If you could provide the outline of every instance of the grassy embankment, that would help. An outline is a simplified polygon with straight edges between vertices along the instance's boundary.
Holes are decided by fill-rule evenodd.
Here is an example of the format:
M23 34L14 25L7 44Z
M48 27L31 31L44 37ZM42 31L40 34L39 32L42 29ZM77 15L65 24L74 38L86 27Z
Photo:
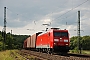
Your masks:
M0 60L14 60L13 56L12 58L10 52L11 51L6 51L8 50L4 51L0 51Z
M28 57L28 59L35 60L35 57L29 55L22 55L24 54L21 55L16 52L19 52L19 50L7 50L5 51L0 51L0 60L26 60ZM27 57L26 59L25 56Z
M21 56L15 52L19 50L7 50L5 51L0 51L0 60L18 60L16 59L21 60L25 60L21 57L23 56Z

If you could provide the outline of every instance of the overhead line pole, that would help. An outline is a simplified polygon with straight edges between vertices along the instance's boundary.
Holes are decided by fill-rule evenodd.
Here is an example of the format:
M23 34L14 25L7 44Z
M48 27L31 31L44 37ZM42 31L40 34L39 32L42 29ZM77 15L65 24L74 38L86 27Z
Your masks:
M6 7L4 7L4 39L3 43L4 43L3 49L5 50L5 46L6 36Z
M80 50L79 53L81 54L81 48L80 37L80 11L78 11L78 20L77 29L78 41L78 50Z

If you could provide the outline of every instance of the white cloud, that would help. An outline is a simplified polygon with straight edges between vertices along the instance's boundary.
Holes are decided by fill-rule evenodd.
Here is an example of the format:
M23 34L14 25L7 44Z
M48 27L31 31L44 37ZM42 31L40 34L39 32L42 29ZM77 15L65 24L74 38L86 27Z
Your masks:
M53 20L49 19L43 19L41 20L42 24L51 24L49 23Z

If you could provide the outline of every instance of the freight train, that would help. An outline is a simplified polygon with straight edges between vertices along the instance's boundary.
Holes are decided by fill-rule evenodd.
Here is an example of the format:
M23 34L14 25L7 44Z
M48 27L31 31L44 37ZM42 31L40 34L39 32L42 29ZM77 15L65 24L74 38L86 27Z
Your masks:
M51 28L51 29L45 32L40 32L36 33L31 36L30 36L25 40L24 41L23 48L26 49L35 50L39 51L52 52L50 53L55 52L63 52L67 53L68 52L70 47L69 48L70 42L68 30L64 29L66 30L61 30L57 28Z

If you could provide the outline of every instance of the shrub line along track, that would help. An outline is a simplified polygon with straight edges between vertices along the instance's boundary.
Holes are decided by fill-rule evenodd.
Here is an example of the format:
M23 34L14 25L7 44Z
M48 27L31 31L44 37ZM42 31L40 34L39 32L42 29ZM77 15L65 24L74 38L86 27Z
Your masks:
M70 53L64 56L62 56L58 54L51 54L53 55L50 54L38 52L34 51L26 50L21 50L22 54L30 54L31 57L31 55L38 59L35 60L90 60L90 55L84 55L76 54L72 54Z

